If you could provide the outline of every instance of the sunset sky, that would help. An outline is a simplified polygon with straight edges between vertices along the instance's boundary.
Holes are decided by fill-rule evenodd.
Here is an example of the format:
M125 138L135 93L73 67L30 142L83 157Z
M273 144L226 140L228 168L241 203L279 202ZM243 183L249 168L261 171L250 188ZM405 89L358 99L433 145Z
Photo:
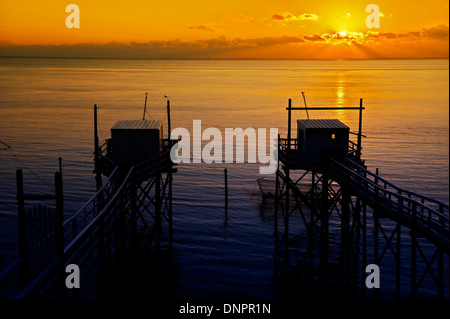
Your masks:
M351 0L338 1L324 0L270 0L260 1L238 0L217 1L205 0L172 0L160 1L138 0L117 1L95 0L73 0L69 2L49 0L0 1L0 56L57 56L82 57L179 58L257 58L290 59L401 58L449 58L449 11L448 1L442 0L419 1L415 0L375 0L371 1ZM66 6L72 2L80 7L80 29L70 29L66 28ZM380 29L366 27L366 6L372 3L377 4L380 10Z

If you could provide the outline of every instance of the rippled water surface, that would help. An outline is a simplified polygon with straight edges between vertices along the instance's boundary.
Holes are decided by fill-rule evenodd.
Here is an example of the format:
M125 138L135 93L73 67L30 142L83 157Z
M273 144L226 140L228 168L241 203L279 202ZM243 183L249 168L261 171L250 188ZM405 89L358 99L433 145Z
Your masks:
M449 60L300 61L120 60L0 58L0 142L0 236L0 265L4 266L17 256L17 212L15 198L15 170L21 167L24 171L26 192L53 192L53 174L58 168L58 156L62 157L66 216L74 213L94 193L93 158L93 105L99 105L99 133L102 141L110 136L110 129L118 119L138 119L142 117L145 92L149 93L147 116L167 122L164 94L170 97L172 128L184 127L192 131L192 120L202 120L202 128L215 127L223 132L226 127L278 128L281 135L286 135L287 120L286 103L291 97L295 106L304 106L300 92L306 92L308 106L358 106L361 97L366 108L363 115L363 155L370 170L379 169L381 176L403 188L435 198L449 204ZM174 178L174 261L178 265L177 296L197 298L232 297L251 297L272 298L278 293L273 280L276 267L276 242L273 229L273 208L262 203L257 182L259 164L191 164L180 164ZM338 118L357 132L358 114L354 111L310 111L310 118ZM227 217L224 212L223 168L228 168L229 204ZM306 118L304 111L295 111L294 119ZM299 241L299 234L292 231L292 241Z

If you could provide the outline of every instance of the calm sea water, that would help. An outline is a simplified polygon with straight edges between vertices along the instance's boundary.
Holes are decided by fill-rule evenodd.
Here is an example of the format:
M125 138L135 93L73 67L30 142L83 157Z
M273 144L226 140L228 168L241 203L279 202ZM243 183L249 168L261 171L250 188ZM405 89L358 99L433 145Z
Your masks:
M62 157L66 216L74 213L94 193L93 160L93 105L99 105L100 139L108 139L112 125L120 119L138 119L142 117L145 93L149 93L147 118L160 119L167 125L165 94L170 97L172 127L192 128L192 120L201 120L203 128L216 127L223 132L226 127L278 128L283 137L286 133L287 121L286 102L292 97L294 106L303 106L301 91L306 92L308 106L358 106L360 97L364 99L363 130L363 155L370 170L379 168L381 176L399 186L449 203L449 60L307 61L147 60L50 59L0 58L0 142L0 189L0 269L17 256L17 212L15 198L15 169L24 169L25 192L53 192L53 173L58 170L58 156ZM273 229L273 209L263 205L257 183L259 164L181 164L174 178L174 260L178 267L176 296L193 298L238 297L272 298L282 294L274 282L276 259L276 242ZM338 118L357 132L358 114L354 111L310 111L310 118ZM226 166L229 177L229 201L228 216L224 215L223 170ZM305 112L295 111L294 119L306 118ZM299 234L292 231L292 241L299 240ZM389 283L383 293L391 295ZM227 216L229 225L223 225Z

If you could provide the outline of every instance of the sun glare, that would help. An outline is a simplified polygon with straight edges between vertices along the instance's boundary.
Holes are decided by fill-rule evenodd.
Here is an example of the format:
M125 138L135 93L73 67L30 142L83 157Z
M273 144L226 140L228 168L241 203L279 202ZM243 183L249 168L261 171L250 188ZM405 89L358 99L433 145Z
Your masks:
M341 31L340 30L339 35L343 37L347 36L347 31Z

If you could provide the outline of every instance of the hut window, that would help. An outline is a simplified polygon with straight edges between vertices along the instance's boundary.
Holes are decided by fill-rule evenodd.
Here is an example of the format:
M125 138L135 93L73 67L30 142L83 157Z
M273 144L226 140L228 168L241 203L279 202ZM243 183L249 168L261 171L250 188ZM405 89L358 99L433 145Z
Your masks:
M331 134L331 139L334 140L336 139L336 135L334 134L335 133Z

